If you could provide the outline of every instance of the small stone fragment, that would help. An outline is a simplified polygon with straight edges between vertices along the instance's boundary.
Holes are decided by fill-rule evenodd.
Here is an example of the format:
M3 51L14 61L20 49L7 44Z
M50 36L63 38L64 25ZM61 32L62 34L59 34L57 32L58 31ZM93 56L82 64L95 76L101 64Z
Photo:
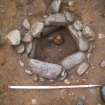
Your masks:
M16 52L20 54L21 54L25 51L25 47L23 43L21 44L20 45L16 47Z
M93 30L88 26L84 26L83 31L83 33L84 37L90 40L95 40L95 34Z
M29 30L30 28L31 27L29 22L28 19L24 19L22 24L24 27L24 28Z
M40 76L44 78L51 79L52 80L57 79L57 78L61 73L63 71L63 67L61 65L55 64L44 62L39 60L31 59L29 62L29 66L30 66L33 73L35 73Z
M36 75L35 74L33 80L36 81L38 81L38 76Z
M25 67L23 66L25 65L23 61L19 60L19 63L21 67Z
M46 18L45 23L45 25L50 26L48 25L61 26L65 26L67 24L66 19L64 15L65 14L59 13L55 13L57 14L53 14Z
M70 85L70 81L67 79L65 79L64 82L66 85Z
M85 105L84 101L83 100L79 100L76 105Z
M78 31L82 31L83 29L83 25L81 21L77 20L76 20L73 25L76 30Z
M89 64L87 62L83 62L78 68L77 70L77 74L80 76L84 74L87 70L89 68Z
M52 13L58 13L60 9L61 1L62 0L53 0L50 7Z
M64 39L63 36L59 35L56 35L53 39L54 44L59 45L63 44L64 43Z
M32 71L25 69L25 73L29 75L32 75L33 74Z
M78 52L73 54L69 56L68 56L65 58L64 59L61 63L62 66L67 70L71 70L71 69L85 60L86 60L86 56L85 53L82 52Z
M74 15L73 14L69 12L65 12L64 14L68 24L73 22L74 20Z
M34 38L39 38L40 37L40 33L41 33L44 27L44 23L40 22L37 22L33 24L31 29L32 35Z
M61 80L64 80L67 76L67 72L66 71L62 71L62 72L59 78L57 79Z
M101 98L104 103L105 101L105 86L102 86L100 89Z
M100 67L104 69L105 69L105 60L104 60L100 63Z
M32 43L32 49L29 55L30 58L35 58L36 52L37 42L38 41L34 39Z
M32 50L32 45L33 47L32 42L31 42L26 44L26 48L25 51L28 56L30 54Z
M23 42L28 43L32 42L33 38L31 32L30 31L28 32L24 35Z
M6 35L7 39L9 39L9 40L11 44L12 45L17 46L15 45L19 45L21 40L21 36L20 31L16 29L17 30L14 30L8 33L7 37Z

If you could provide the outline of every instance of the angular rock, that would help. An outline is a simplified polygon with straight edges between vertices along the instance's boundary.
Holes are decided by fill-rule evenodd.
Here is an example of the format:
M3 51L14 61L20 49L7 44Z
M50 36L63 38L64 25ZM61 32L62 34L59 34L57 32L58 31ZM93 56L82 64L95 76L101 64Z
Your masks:
M73 25L76 30L78 31L82 31L83 29L83 25L81 21L77 20L76 20Z
M32 71L31 71L27 69L25 69L25 73L29 75L32 75Z
M30 31L26 33L23 38L23 42L28 43L32 42L33 39L32 34Z
M34 38L39 38L40 37L40 33L41 33L44 27L44 23L40 22L37 22L33 24L31 29L32 35Z
M13 44L15 46L20 44L21 40L21 36L20 31L16 29L17 30L14 30L8 33L7 37L6 35L7 39L9 39L9 40L12 46Z
M51 12L54 13L58 13L60 9L61 1L62 0L53 0L50 6Z
M16 47L16 51L17 53L22 54L25 50L25 45L23 43L21 44L20 45Z
M102 86L100 89L101 98L104 103L105 101L105 86Z
M89 64L87 62L83 62L78 68L77 70L77 74L80 76L84 74L87 70L89 68Z
M59 13L55 13L57 14L53 14L46 18L45 21L45 25L49 25L48 26L50 25L59 26L65 26L67 24L66 19L64 15L65 14Z
M77 53L71 55L66 57L67 58L63 58L65 59L61 62L61 64L66 70L70 70L77 65L81 63L85 60L86 60L86 56L85 53L81 52L77 52Z
M68 24L73 22L75 18L73 14L69 12L65 12L64 14L67 22Z
M63 67L61 65L55 64L45 62L38 60L32 59L29 61L29 65L31 68L32 72L37 74L42 77L53 80L56 79L57 79L57 78L61 73L63 69Z
M83 31L83 33L84 37L90 40L95 40L95 34L93 30L88 26L84 26Z
M29 30L30 28L31 27L29 22L28 19L24 19L22 25L23 25L25 29Z
M64 82L66 85L70 85L70 80L69 79L65 79Z
M31 42L26 44L26 48L25 51L28 56L30 54L32 50L32 45L33 47L32 42Z

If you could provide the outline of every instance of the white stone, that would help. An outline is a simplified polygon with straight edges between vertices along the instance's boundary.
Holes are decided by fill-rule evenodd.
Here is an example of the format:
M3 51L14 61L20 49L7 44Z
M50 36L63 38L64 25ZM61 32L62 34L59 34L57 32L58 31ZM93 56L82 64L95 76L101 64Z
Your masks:
M41 33L44 27L44 23L40 22L37 22L33 24L31 29L32 35L34 38L39 37L40 37L40 33Z
M12 46L13 45L19 45L21 40L21 36L20 31L16 29L17 30L14 30L8 33L7 37L6 35L7 39L9 39L9 40Z
M29 22L28 19L24 19L22 24L25 28L29 30L30 28L31 27Z
M33 74L32 71L31 71L27 69L25 69L25 73L29 75L32 75Z
M22 53L24 52L25 48L24 44L23 43L18 46L16 48L17 53L21 54Z

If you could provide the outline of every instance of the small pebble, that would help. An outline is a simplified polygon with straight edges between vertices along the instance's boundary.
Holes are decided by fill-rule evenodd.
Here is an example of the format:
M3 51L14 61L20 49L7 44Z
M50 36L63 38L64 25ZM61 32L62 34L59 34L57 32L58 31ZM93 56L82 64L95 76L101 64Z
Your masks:
M87 62L83 62L78 68L77 73L79 76L83 75L87 70L89 68L89 64Z
M32 35L34 38L38 37L39 38L40 37L40 33L41 33L44 27L44 23L40 22L37 22L33 24L31 29Z
M32 42L33 38L31 32L30 31L28 32L24 35L23 42L27 43Z
M99 39L101 39L105 38L105 34L101 33L99 33L98 36Z
M19 63L21 67L24 67L25 63L24 65L23 61L19 60Z
M70 84L70 81L67 79L65 79L64 82L67 86L68 85Z
M59 35L55 36L53 40L54 44L59 45L63 44L64 43L64 39L63 36Z
M21 36L20 31L16 29L17 30L14 30L8 33L7 37L6 35L7 39L9 39L9 40L12 46L13 44L15 46L20 44L21 40Z
M105 69L105 60L104 60L100 63L100 67Z
M32 99L32 105L37 105L37 100L36 99Z
M16 51L19 55L20 54L24 53L25 49L25 47L23 43L21 44L20 45L16 47Z
M84 26L83 31L83 33L84 37L90 40L95 40L95 34L93 30L88 26Z
M28 19L24 19L22 24L24 27L24 28L29 30L30 28L31 27L29 22Z
M40 77L39 80L40 82L44 82L46 80L44 78Z
M33 74L32 71L25 69L25 73L29 75L32 75Z

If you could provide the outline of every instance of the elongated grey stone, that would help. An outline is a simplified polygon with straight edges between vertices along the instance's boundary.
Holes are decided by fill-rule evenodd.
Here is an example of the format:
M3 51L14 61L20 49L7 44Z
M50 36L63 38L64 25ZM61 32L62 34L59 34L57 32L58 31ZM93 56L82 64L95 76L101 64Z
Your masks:
M29 65L31 68L33 73L35 73L42 77L53 80L56 79L57 79L57 78L61 73L63 69L63 67L61 65L55 64L45 62L38 60L32 59L29 61Z
M71 69L77 65L83 62L86 58L86 57L85 53L81 52L77 52L77 53L71 55L66 57L67 58L63 58L65 59L61 62L61 66L62 64L63 66L66 70L70 70Z
M60 28L60 26L48 26L44 27L44 28L42 32L42 36L46 36L52 33L53 32L54 32Z
M60 9L61 1L62 0L53 0L50 7L52 13L58 13Z
M36 48L37 40L33 40L32 45L32 49L29 55L30 58L35 58L36 52Z
M80 51L87 51L89 48L89 43L87 39L83 38L82 33L80 31L76 31L73 27L74 26L69 25L68 28L72 36L76 42Z
M64 15L65 14L59 13L55 13L57 14L53 14L49 16L45 19L45 25L52 25L61 26L65 26L67 24L66 19Z

